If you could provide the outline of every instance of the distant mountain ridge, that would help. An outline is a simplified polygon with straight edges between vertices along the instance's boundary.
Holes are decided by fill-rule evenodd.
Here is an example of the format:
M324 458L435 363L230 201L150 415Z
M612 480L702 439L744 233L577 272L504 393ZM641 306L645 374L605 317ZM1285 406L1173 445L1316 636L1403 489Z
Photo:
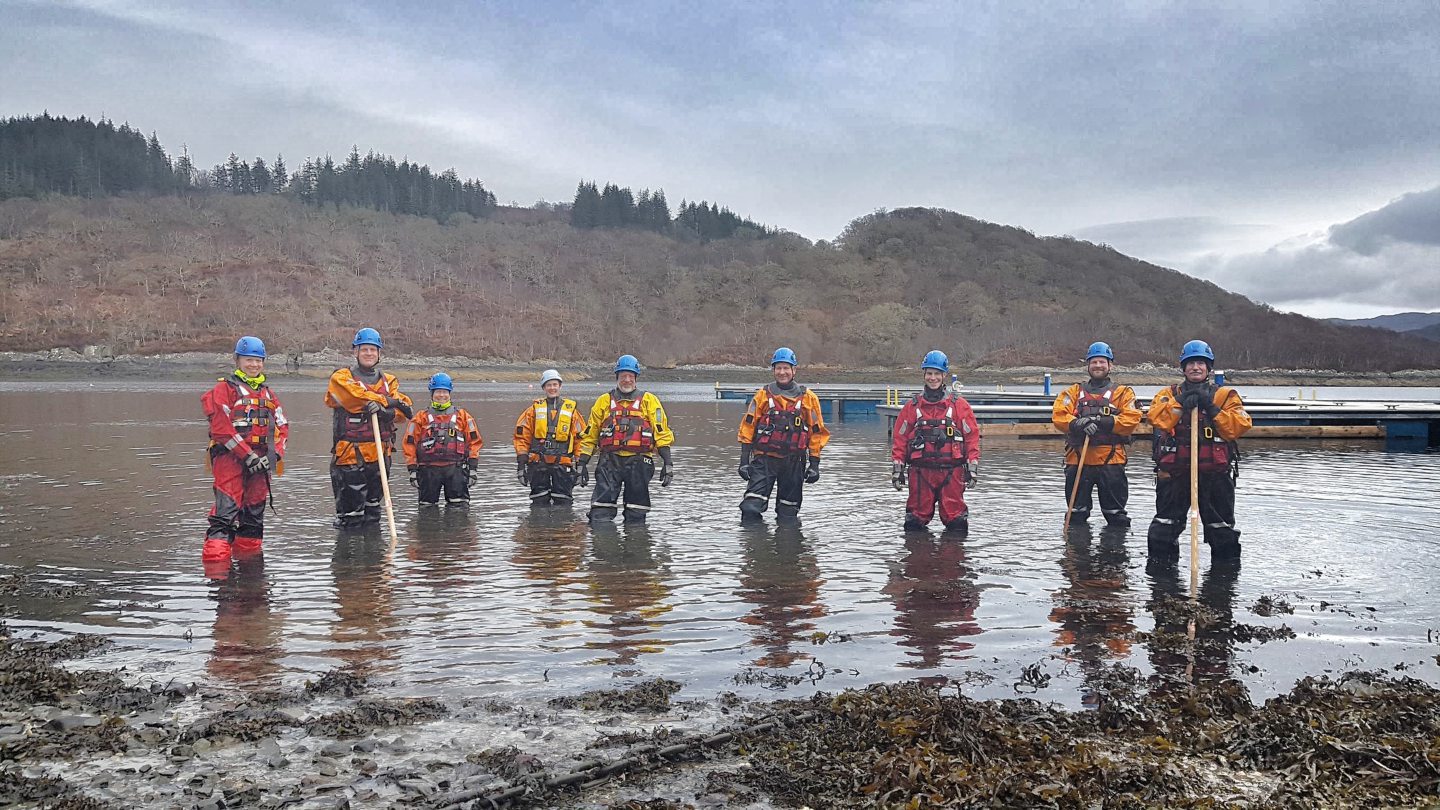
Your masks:
M1324 318L1329 323L1345 326L1375 327L1400 332L1408 332L1425 329L1440 324L1440 312L1416 312L1412 311L1385 315L1362 319Z
M1209 283L1078 239L1047 237L937 209L907 208L860 216L835 241L813 242L783 231L763 238L748 229L708 242L633 229L573 228L559 212L501 207L486 219L419 217L348 206L314 206L279 195L209 193L170 196L51 197L0 201L0 349L25 350L103 345L118 354L226 350L241 333L261 335L276 355L347 347L358 325L376 326L384 332L387 351L564 365L564 361L604 361L631 352L648 365L764 362L778 345L794 348L804 364L875 367L913 366L928 349L943 348L958 367L1077 364L1092 340L1111 342L1120 363L1174 366L1180 345L1194 337L1209 340L1226 369L1289 368L1382 371L1440 368L1440 352L1421 337L1374 328L1358 330L1278 311Z

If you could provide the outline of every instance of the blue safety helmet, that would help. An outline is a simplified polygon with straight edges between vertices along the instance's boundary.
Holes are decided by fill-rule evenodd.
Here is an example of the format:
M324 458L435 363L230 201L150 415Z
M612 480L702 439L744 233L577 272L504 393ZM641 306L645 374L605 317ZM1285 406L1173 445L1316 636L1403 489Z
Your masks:
M453 392L454 385L451 376L443 371L435 374L430 378L428 386L429 391L440 389Z
M1191 340L1182 347L1179 363L1182 368L1188 360L1199 358L1205 359L1209 365L1213 366L1215 358L1212 350L1207 342L1200 340Z
M267 357L266 349L263 342L259 338L251 336L242 336L237 342L235 347L234 354L238 356L244 356L255 357L263 359Z
M796 354L792 349L785 347L781 347L775 351L770 362L771 367L778 363L786 363L792 366L797 366L798 362Z
M1103 357L1113 362L1114 358L1113 352L1108 343L1098 341L1091 344L1087 351L1086 360L1087 364L1092 359L1096 357Z
M922 361L921 369L934 369L946 374L949 370L948 357L944 352L937 350L932 350L925 355Z
M632 355L626 354L619 357L614 369L614 373L617 374L623 371L629 371L639 376L641 372L641 368L638 359Z
M352 347L358 347L362 345L372 345L379 349L383 349L380 334L376 329L366 327L358 330L352 343Z

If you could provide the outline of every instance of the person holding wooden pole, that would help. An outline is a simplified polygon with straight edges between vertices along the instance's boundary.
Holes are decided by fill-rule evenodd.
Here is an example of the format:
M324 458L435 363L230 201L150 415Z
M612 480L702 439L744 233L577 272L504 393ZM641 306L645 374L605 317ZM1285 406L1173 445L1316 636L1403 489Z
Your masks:
M336 370L331 376L324 401L333 411L332 454L330 472L336 512L336 528L348 528L379 522L385 486L381 479L380 463L383 454L387 474L399 424L414 416L410 397L400 392L397 378L378 369L382 343L378 330L368 327L358 330L353 342L355 366ZM377 424L381 435L374 435Z
M1152 454L1156 465L1156 514L1148 530L1148 545L1151 555L1179 556L1178 538L1185 528L1193 500L1197 506L1205 542L1210 545L1212 557L1238 557L1240 553L1239 531L1235 529L1235 481L1238 475L1238 439L1252 427L1252 421L1235 389L1225 386L1215 386L1210 379L1215 354L1205 341L1191 340L1182 347L1180 362L1185 382L1162 389L1152 400L1147 417L1155 431Z
M1106 342L1094 342L1089 347L1086 358L1087 380L1070 386L1057 396L1052 409L1052 424L1057 431L1066 434L1065 455L1065 492L1071 496L1066 525L1088 522L1093 506L1092 490L1098 489L1101 510L1108 526L1128 527L1131 521L1126 511L1128 501L1127 458L1126 447L1142 418L1133 388L1113 382L1110 376L1114 356L1111 348Z

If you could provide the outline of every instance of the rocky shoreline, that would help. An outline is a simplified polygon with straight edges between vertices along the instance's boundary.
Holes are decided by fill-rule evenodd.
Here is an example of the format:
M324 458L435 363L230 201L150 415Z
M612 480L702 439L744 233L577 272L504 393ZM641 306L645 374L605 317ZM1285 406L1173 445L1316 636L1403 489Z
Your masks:
M196 352L153 355L114 355L102 347L88 347L82 352L67 348L36 352L0 352L0 375L7 379L58 380L102 378L125 379L157 376L205 379L224 373L232 366L229 354ZM571 380L608 379L609 363L545 359L522 362L458 356L421 356L396 353L384 355L383 367L403 379L423 379L442 369L461 381L502 382L533 382L542 368L558 368ZM1391 372L1345 372L1322 369L1224 369L1227 379L1236 384L1264 386L1440 387L1440 369L1420 369ZM956 370L962 382L985 385L994 384L1040 385L1048 372L1057 385L1085 378L1083 366L1067 367L982 367ZM646 367L646 379L664 382L738 382L767 379L766 367L716 364ZM897 383L919 378L916 368L886 367L848 368L808 364L802 368L802 379L814 383ZM267 369L269 376L327 377L334 369L351 363L350 354L329 349L297 356L271 355ZM1115 377L1133 385L1162 385L1175 381L1177 374L1172 368L1151 364L1115 367Z
M329 671L293 689L270 690L138 680L126 673L67 668L60 662L97 652L113 642L95 635L23 640L0 624L0 804L80 810L142 806L184 808L375 807L458 808L538 806L665 810L730 807L1311 807L1348 808L1433 806L1440 782L1440 689L1415 679L1373 671L1304 678L1287 693L1259 704L1230 676L1143 675L1132 667L1112 666L1091 682L1087 709L1073 712L1029 697L978 702L965 696L963 679L882 684L795 700L745 702L729 692L699 701L673 701L682 684L658 679L521 706L478 697L447 701L401 694L354 671ZM1258 638L1253 628L1178 598L1155 603L1157 629L1198 625L1196 636L1157 630L1136 639L1182 657L1218 634L1249 644L1293 637L1284 626ZM35 585L21 573L0 578L0 594L36 599ZM1290 607L1261 600L1250 611L1266 617Z

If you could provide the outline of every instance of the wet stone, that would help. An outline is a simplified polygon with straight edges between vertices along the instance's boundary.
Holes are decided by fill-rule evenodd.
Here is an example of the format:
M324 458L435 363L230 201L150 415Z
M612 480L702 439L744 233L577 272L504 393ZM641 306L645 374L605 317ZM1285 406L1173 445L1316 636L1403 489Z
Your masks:
M346 755L352 750L352 746L341 742L333 742L324 746L321 750L322 755L329 757L341 757Z

